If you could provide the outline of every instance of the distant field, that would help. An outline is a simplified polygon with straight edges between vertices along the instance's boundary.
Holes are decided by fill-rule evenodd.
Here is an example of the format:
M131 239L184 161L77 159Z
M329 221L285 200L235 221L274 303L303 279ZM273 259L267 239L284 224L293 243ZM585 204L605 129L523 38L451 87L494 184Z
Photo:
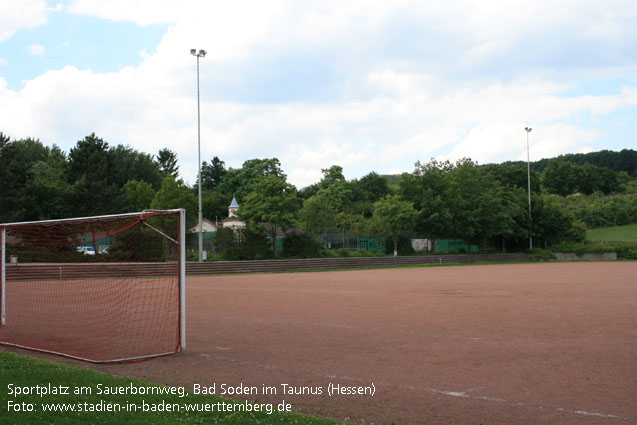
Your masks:
M590 241L632 241L637 242L637 223L628 225L593 229L587 231L586 239Z

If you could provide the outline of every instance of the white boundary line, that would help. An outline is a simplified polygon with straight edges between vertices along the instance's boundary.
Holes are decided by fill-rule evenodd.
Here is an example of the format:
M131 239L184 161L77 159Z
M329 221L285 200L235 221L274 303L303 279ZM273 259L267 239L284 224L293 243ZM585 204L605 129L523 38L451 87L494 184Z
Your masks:
M90 359L61 352L57 352L57 351L31 347L14 343L6 342L2 342L0 345L17 347L23 349L32 351L43 352L48 354L52 354L96 364L130 362L150 358L166 356L175 354L175 351L166 352L133 357L127 357L118 359L98 360Z

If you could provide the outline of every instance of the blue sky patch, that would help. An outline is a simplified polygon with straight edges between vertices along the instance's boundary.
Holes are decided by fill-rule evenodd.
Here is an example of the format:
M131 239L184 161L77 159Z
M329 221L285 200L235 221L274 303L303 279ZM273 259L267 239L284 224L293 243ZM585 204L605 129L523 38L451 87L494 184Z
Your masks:
M49 15L47 24L28 29L22 29L0 45L0 76L7 81L9 89L18 90L22 87L23 81L32 79L52 69L60 69L70 65L82 70L87 69L100 73L115 72L125 67L138 65L143 59L140 53L144 50L150 54L154 53L158 44L168 28L168 24L154 25L142 27L130 22L116 22L95 17L70 14L62 12L53 12Z

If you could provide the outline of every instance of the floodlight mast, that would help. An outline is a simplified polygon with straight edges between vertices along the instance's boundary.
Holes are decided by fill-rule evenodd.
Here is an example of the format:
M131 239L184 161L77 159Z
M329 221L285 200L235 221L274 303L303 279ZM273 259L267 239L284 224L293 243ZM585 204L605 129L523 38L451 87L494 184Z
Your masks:
M529 247L531 251L533 249L532 236L532 226L531 203L531 197L530 174L530 165L529 142L529 133L533 130L529 127L524 127L527 135L527 166L528 198L529 223Z
M197 104L198 126L198 224L198 261L203 262L202 254L203 248L203 233L202 210L201 172L201 152L200 129L200 95L199 72L199 59L205 57L207 52L201 48L198 53L196 49L191 49L190 53L197 58Z

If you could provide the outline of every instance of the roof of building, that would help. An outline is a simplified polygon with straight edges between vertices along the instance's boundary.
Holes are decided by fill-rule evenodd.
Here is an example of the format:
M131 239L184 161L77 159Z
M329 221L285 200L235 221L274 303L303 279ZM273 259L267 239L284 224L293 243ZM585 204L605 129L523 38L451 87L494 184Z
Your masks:
M212 227L216 228L217 226L215 223L206 218L203 218L202 223L202 224L206 224ZM199 225L199 223L197 223L189 229L189 232L194 232L198 231Z
M233 196L232 202L228 208L234 208L238 209L239 207L239 205L237 201L235 196Z

